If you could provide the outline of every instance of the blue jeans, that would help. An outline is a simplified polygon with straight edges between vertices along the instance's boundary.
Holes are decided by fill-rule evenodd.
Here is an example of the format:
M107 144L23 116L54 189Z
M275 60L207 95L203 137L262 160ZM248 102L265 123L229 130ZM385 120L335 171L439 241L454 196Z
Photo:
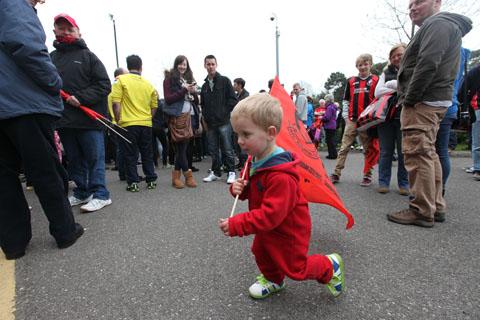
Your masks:
M450 131L453 123L455 119L451 118L444 118L440 123L440 124L435 145L437 154L438 154L442 170L442 184L444 190L451 170L450 157L448 151L449 142L450 138Z
M110 198L109 192L106 188L105 177L105 157L104 134L102 130L90 130L63 128L58 131L68 159L68 164L67 168L70 179L74 181L76 186L73 190L73 194L76 198L81 199L88 198L91 194L95 198L105 200Z
M397 178L399 188L408 189L409 187L408 178L408 174L405 168L402 150L402 134L400 128L400 119L394 119L394 120L386 123L378 124L378 132L380 147L380 153L378 165L379 169L379 186L388 188L390 184L393 156L395 147L396 147L398 159Z
M475 112L476 116L476 122L472 124L472 154L474 170L476 172L480 172L480 110L476 110Z
M232 141L232 129L230 123L224 125L217 127L208 127L207 133L208 147L209 152L212 158L212 170L216 176L221 176L222 172L221 170L222 160L223 159L228 172L235 172L235 158ZM221 153L221 158L218 151L220 147Z

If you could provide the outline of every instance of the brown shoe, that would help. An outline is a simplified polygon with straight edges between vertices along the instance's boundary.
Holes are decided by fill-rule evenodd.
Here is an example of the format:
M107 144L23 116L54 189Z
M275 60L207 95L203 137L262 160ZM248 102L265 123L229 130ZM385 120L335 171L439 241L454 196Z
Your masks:
M444 222L446 220L445 215L446 217L446 213L444 212L437 212L439 211L435 212L434 217L434 221L437 222Z
M197 185L192 173L192 170L188 170L187 172L183 172L185 179L185 185L188 187L193 188L197 187Z
M377 187L377 192L383 194L389 193L389 188L387 187L379 187L378 189Z
M173 171L172 172L172 186L178 189L181 189L185 187L185 186L181 179L180 180L181 173L179 170L175 170Z
M426 217L422 216L415 209L409 208L391 214L387 214L387 218L391 221L397 223L407 225L414 225L429 228L434 226L434 219L430 219Z
M401 188L400 187L398 193L403 196L409 196L410 194L409 189Z

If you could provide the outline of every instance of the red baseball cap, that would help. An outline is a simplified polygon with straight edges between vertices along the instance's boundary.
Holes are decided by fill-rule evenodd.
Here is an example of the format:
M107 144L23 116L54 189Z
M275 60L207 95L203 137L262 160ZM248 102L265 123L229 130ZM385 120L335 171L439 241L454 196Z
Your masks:
M79 28L76 22L72 17L65 13L61 13L54 17L54 23L55 23L60 19L64 19L74 27Z

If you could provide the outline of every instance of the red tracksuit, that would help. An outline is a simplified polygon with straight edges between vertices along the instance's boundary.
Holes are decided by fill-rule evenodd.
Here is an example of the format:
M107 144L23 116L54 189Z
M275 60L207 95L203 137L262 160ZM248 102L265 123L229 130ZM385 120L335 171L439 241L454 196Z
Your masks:
M253 173L248 179L248 184L239 198L249 200L249 211L237 215L229 219L229 230L230 236L245 236L251 234L255 234L252 250L261 273L270 281L280 284L286 276L295 280L313 279L323 283L329 283L333 273L331 261L325 256L319 254L308 256L308 252L311 230L311 221L308 207L308 203L299 187L299 176L295 168L300 161L289 152L283 152L271 158ZM251 162L246 169L250 170Z

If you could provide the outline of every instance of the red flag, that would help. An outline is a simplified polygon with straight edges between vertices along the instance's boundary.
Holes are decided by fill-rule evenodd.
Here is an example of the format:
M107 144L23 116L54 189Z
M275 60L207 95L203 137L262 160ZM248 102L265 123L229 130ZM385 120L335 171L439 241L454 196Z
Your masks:
M106 119L104 116L98 113L91 109L84 106L79 106L80 109L89 117L94 120L102 119ZM61 97L65 100L67 100L70 96L69 94L62 90L60 91Z
M132 142L126 138L113 128L113 126L128 132L127 130L123 128L112 122L107 118L93 110L84 106L80 105L79 108L90 118L99 122L107 128L116 134L120 137L127 142L131 144ZM71 95L62 90L60 90L60 94L62 98L62 99L67 100Z
M316 149L307 132L302 121L296 117L295 106L292 100L280 83L277 76L273 84L270 94L279 100L283 111L282 127L276 141L278 145L286 150L296 153L300 159L299 173L301 178L300 182L300 186L307 200L311 202L326 204L334 207L343 213L348 220L346 228L349 229L353 226L354 220L352 216L345 207L336 190L326 173L325 169Z

